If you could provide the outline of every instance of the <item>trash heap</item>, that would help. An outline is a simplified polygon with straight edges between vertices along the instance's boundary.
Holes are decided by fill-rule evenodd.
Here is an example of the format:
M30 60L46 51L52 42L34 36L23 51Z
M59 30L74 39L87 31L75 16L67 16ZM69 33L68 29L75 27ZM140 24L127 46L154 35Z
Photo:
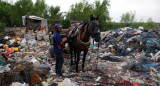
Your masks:
M85 68L86 72L81 71L82 64L82 60L80 60L79 69L79 73L71 72L72 67L70 67L70 53L65 53L64 59L65 59L63 67L63 73L64 77L60 77L56 76L55 69L55 58L51 58L51 50L52 46L49 41L49 37L46 32L43 28L36 32L30 31L26 34L21 34L18 36L13 37L5 36L0 38L0 85L13 86L36 86L34 85L41 86L109 86L107 85L116 86L160 86L160 63L159 65L160 58L160 54L159 50L160 48L160 44L159 40L160 30L148 30L141 28L137 28L125 27L116 30L112 30L101 33L102 39L100 43L93 42L93 39L91 39L91 44L88 53L86 57ZM64 50L69 50L66 44L66 49ZM81 59L83 55L81 52Z
M106 62L108 73L109 71L108 75L112 75L110 76L115 80L119 80L115 82L117 82L121 83L121 86L127 85L125 86L131 86L135 84L140 84L136 86L159 86L160 82L159 83L160 75L160 70L159 57L160 51L159 53L160 47L159 37L160 33L159 30L155 30L151 29L152 30L147 30L142 28L134 29L136 28L126 27L125 28L121 28L116 30L104 32L103 35L101 43L101 48L99 54L102 54L98 57L102 60L105 60ZM102 50L105 49L104 51Z
M44 63L44 59L45 59L49 58L47 56L49 55L47 49L48 51L49 44L47 41L43 41L39 42L40 41L35 40L35 34L31 31L30 30L27 34L23 34L22 39L20 36L12 37L7 36L1 37L1 41L2 40L0 44L0 85L13 86L19 86L34 85L41 84L43 80L44 81L45 81L49 80L46 78L49 73L50 67L47 66L45 62L47 62L47 59ZM43 50L44 49L46 50Z

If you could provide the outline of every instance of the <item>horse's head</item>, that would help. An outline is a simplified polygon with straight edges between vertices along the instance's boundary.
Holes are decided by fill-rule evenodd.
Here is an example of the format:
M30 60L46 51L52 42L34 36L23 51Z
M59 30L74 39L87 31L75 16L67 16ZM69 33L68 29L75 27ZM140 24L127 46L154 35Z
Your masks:
M88 31L92 38L95 39L96 42L99 42L101 38L100 37L100 31L101 27L98 21L98 18L100 17L94 18L91 14L90 21L88 27Z

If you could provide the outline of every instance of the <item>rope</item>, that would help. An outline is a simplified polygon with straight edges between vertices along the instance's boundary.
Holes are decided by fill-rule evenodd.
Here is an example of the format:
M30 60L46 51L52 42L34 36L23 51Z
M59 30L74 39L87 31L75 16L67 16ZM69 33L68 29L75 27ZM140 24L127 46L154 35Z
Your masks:
M78 40L79 40L81 44L86 45L90 43L90 40L86 41L88 42L83 42L80 38L81 32L80 30L80 34L78 36Z

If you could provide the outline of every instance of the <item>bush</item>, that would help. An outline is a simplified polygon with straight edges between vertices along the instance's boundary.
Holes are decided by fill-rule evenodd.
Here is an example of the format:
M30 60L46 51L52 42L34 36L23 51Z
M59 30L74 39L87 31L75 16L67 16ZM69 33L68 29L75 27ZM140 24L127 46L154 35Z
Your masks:
M5 23L0 22L0 32L4 32L5 30Z

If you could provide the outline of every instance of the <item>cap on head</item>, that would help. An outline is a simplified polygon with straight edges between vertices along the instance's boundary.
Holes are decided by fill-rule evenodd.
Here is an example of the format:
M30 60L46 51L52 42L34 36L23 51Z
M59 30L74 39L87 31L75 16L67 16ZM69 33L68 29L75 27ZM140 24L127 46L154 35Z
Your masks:
M56 29L61 28L63 26L59 24L55 24L54 27Z

